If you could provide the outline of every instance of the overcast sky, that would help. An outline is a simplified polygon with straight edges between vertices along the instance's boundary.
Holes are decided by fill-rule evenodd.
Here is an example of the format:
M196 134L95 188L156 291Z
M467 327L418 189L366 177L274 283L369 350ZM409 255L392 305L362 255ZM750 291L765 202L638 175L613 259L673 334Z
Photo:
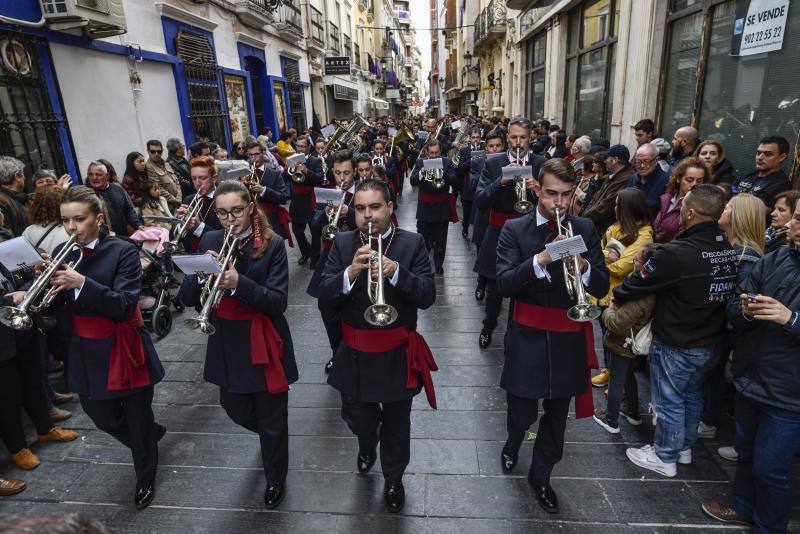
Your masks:
M423 30L431 27L430 20L429 0L412 0L410 3L412 26L417 29L416 41L422 53L421 57L423 68L420 78L425 80L430 72L431 62L431 31Z

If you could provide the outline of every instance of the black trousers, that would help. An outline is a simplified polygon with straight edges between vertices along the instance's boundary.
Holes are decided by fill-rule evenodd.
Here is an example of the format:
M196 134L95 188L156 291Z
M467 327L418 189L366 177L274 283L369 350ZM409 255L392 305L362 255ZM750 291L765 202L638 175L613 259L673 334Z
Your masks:
M485 302L485 314L483 322L484 328L486 328L493 331L497 325L502 306L503 298L499 292L496 280L484 278L486 291ZM480 276L479 278L479 286L480 284Z
M548 485L553 467L563 456L564 435L571 397L564 399L542 399L543 414L540 421L534 446L532 460L528 476L529 481L536 485ZM538 419L538 399L531 399L520 397L507 393L507 418L508 448L512 451L518 451L529 428Z
M384 403L361 402L352 397L342 395L342 403L341 414L343 419L358 439L360 452L372 451L380 441L380 459L385 482L389 484L401 482L405 470L410 460L410 419L412 400Z
M152 402L154 389L152 386L131 395L110 399L93 399L80 395L81 406L99 430L106 432L131 450L137 481L137 487L146 487L154 482L158 463L158 427L155 423L152 408Z
M628 414L639 414L638 384L634 371L636 358L622 356L609 351L607 361L609 371L611 376L608 388L607 410L608 418L613 422L618 422L623 392L623 388Z
M292 222L291 225L293 234L298 245L301 255L311 257L311 246L306 236L305 231L306 223L302 223Z
M47 404L47 396L43 379L44 375L43 358L35 351L40 342L32 338L31 343L18 347L17 354L14 358L0 363L0 436L10 453L16 453L27 446L22 417L23 408L34 424L38 434L46 434L53 428Z
M423 236L429 252L432 248L434 252L434 265L436 269L442 268L446 252L446 244L449 225L450 221L434 222L423 221L417 220L417 230L419 234Z
M267 485L285 485L288 469L289 458L288 445L288 393L271 394L267 391L247 394L230 393L226 388L220 388L220 403L232 420L243 427L258 434L260 439L262 462Z
M478 275L477 284L477 288L481 288L485 289L487 286L488 279L482 275Z
M464 230L468 231L471 222L472 216L473 201L469 200L464 200L462 196L461 202L462 208L462 225Z

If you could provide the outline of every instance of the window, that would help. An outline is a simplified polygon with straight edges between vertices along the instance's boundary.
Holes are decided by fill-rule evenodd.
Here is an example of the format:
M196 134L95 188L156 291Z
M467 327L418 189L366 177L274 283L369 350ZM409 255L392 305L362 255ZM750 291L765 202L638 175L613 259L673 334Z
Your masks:
M348 56L346 57L352 58L352 51L351 40L349 36L347 35L343 35L343 56Z
M291 116L291 127L295 129L299 132L305 130L307 126L305 108L304 87L300 80L299 65L297 61L291 60L286 58L282 58L284 72L283 73L287 81L288 104L289 112Z
M592 0L584 3L570 12L567 45L567 57L564 128L578 135L586 134L592 137L607 137L611 113L611 100L615 62L615 51L619 13L618 0Z
M353 56L354 54L353 61L353 65L359 68L361 68L361 55L359 43L355 42L353 44L354 49Z
M670 25L668 48L667 56L664 62L666 66L666 89L663 102L661 125L659 131L667 132L666 136L672 135L677 128L690 124L691 120L697 73L697 67L700 55L700 41L698 37L701 33L702 27L702 13L698 12L677 20Z
M198 140L202 139L217 143L223 146L229 146L226 139L224 121L228 119L222 108L220 85L220 77L213 49L209 40L205 35L180 29L175 39L176 55L182 59L182 66L186 82L190 108L189 114L195 135Z
M330 27L329 32L329 37L330 47L336 54L340 54L340 39L338 26L332 22L329 22Z
M0 50L3 58L0 62L0 154L13 156L24 162L26 175L30 177L39 168L53 169L58 175L68 172L59 134L67 135L67 118L52 109L40 62L39 50L46 50L46 43L35 38L19 33L0 32Z
M547 34L544 32L526 41L525 48L525 96L526 100L525 105L526 116L533 120L541 120L544 116L545 67L546 57L546 50Z
M312 40L318 45L324 47L325 43L324 27L322 20L322 13L312 6L309 6L310 20L310 35Z

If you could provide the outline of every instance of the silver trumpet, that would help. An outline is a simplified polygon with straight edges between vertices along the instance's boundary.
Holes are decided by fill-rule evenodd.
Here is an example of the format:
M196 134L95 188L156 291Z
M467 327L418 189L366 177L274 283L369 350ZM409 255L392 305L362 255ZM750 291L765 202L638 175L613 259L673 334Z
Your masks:
M73 234L57 255L47 262L45 269L36 278L18 306L8 306L0 308L0 323L15 330L27 330L31 328L33 323L30 313L35 313L43 310L50 306L56 294L50 283L51 276L65 263L67 256L76 248L75 238ZM76 268L82 260L82 255L77 261L67 264L69 268ZM38 300L41 295L42 299Z
M215 327L211 324L210 315L214 309L218 306L223 296L224 291L218 288L224 274L230 266L235 266L236 262L235 254L238 250L238 240L233 234L233 226L226 231L222 246L218 254L218 259L221 259L219 264L222 272L214 274L208 277L202 290L200 300L202 304L202 308L200 312L196 317L185 320L185 324L191 328L197 330L206 335L213 335L215 332Z
M339 230L338 225L338 221L341 215L342 208L345 202L347 192L344 191L340 202L335 212L331 211L329 215L329 223L323 227L321 235L325 241L332 241L335 237Z
M443 174L443 169L430 169L432 170L423 171L425 174L424 179L430 182L433 187L438 189L445 187L446 183Z
M521 179L516 181L515 187L517 200L513 206L513 208L516 212L526 214L531 212L534 207L533 203L527 200L527 191L524 180ZM516 148L516 164L520 166L522 165L522 160L520 154L520 148Z
M371 160L372 165L373 167L380 166L384 166L384 161L382 156L379 156L373 153Z
M368 295L372 304L364 311L364 319L370 324L374 326L386 326L395 322L398 317L398 312L394 307L385 302L384 293L383 259L382 238L379 231L373 236L373 223L369 221L367 231L370 248L373 246L373 241L377 241L377 248L372 250L372 255L370 260L370 264L377 267L377 276L375 280L372 279L371 273L368 273Z
M192 218L199 214L202 204L202 195L197 191L188 207L187 211L184 215L181 223L176 229L174 238L168 242L164 243L164 248L170 253L176 253L180 248L180 241L185 237L188 232L188 225Z
M599 317L602 311L600 307L590 304L584 287L581 279L581 275L579 255L576 254L569 257L562 258L562 265L565 283L567 292L571 299L575 300L576 304L569 309L567 313L570 319L577 322L585 322L590 321ZM563 236L567 238L573 237L573 230L571 222L567 221L566 225L561 224L561 212L556 207L556 225L558 232L558 236Z

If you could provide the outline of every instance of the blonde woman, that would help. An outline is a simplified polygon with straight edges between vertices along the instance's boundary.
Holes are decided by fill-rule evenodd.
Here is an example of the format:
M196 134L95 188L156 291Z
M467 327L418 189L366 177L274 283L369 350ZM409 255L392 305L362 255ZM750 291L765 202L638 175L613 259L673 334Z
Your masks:
M737 254L738 274L737 284L740 286L749 279L752 268L764 253L765 231L764 206L760 199L752 195L744 193L734 197L729 201L718 222ZM725 382L725 368L731 348L735 347L735 332L731 331L721 350L722 356L717 366L710 371L707 380L704 409L698 429L698 437L712 439L716 437L717 425L723 409ZM736 457L732 448L725 447L728 457ZM738 289L733 294L738 295Z

